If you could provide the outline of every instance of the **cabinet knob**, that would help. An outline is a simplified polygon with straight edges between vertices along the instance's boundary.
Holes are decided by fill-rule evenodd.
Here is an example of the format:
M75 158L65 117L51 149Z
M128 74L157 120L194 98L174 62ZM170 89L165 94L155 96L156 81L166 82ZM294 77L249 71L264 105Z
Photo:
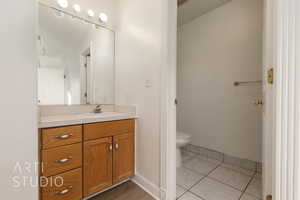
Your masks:
M113 149L113 147L111 143L109 146L109 151L112 151Z
M119 148L119 146L116 142L115 147L115 149L118 150Z
M72 136L74 135L72 134L64 134L66 135L56 136L54 137L57 139L67 139L71 137Z
M70 192L73 187L74 186L69 186L69 187L61 191L58 191L54 193L57 195L65 195Z
M60 163L61 164L69 162L72 158L73 157L67 157L69 158L64 158L59 160L53 161L56 163Z

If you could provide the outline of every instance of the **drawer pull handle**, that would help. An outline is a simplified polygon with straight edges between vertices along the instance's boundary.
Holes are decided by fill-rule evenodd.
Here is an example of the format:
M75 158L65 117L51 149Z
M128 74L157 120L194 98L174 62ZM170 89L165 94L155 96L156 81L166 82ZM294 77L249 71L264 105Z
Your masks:
M69 187L61 191L58 191L54 194L59 195L65 195L70 192L73 187L71 186L69 186Z
M74 135L72 134L64 134L66 135L56 136L54 137L57 139L67 139L71 137L72 136Z
M71 157L67 157L69 158L66 158L54 161L56 163L61 163L62 164L68 162L73 158Z
M116 142L115 147L115 149L118 150L119 148L119 146Z

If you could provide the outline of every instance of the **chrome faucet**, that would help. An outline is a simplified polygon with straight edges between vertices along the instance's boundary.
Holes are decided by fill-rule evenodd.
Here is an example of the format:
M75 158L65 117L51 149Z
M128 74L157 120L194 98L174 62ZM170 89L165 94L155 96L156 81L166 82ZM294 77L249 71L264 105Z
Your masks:
M97 105L95 109L94 108L94 113L102 113L102 110L101 105Z

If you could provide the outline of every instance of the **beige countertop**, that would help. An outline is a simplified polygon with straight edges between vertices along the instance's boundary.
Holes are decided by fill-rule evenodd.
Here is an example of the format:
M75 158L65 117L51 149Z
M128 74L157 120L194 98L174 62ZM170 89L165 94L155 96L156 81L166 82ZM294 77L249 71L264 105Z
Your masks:
M40 118L39 123L39 128L47 128L63 126L92 123L110 121L123 120L130 119L134 119L139 118L133 113L129 113L109 112L98 113L100 114L90 113L74 114L62 115L58 115L44 116Z

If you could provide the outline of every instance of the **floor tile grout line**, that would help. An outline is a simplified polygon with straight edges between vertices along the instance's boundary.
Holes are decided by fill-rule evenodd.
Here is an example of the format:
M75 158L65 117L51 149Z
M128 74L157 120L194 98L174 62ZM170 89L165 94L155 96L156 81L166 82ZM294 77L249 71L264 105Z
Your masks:
M219 167L225 168L233 171L240 174L251 178L253 175L256 175L256 172L255 171L251 171L254 173L251 175L249 175L245 173L239 171L231 168L229 167L223 166L224 162L223 164L220 160L219 163L220 161L220 165ZM195 173L202 175L205 175L203 174L195 171L195 170L188 168L184 166L182 167L186 169L187 169ZM191 158L190 160L192 160ZM216 161L218 161L217 159ZM208 162L210 162L209 160Z
M249 186L254 179L256 175L255 173L251 178L249 182L243 191L239 199L240 200L241 200L241 199L246 192Z
M190 191L188 192L194 195L199 198L201 199L199 200L206 200L206 199L197 194L193 193L195 192Z
M206 175L202 178L196 183L188 189L187 193L188 192L189 192L195 195L203 200L205 200L205 198L201 197L201 196L196 194L191 191L191 189L197 185L201 182L206 178L208 178L209 175L218 168L221 164L222 163L219 164L214 168L210 171L209 171L207 175Z
M193 193L191 194L195 195L203 200L205 200L204 198L198 195L197 195L191 191L192 188L198 184L207 177L208 177L208 175L218 168L221 164L221 163L219 164L214 168L210 171L209 171L207 175L201 174L199 175L203 175L203 177L198 181L194 184L181 195L178 199L179 199L187 193ZM189 170L191 169L185 168ZM191 170L191 171L195 172L192 170ZM198 174L200 173L196 173Z
M251 175L249 175L238 170L225 166L221 166L221 167L232 170L233 171L234 171L243 175L245 175L249 177L252 177L253 175L254 174L255 176L256 172L255 171L247 170L254 173L253 174ZM221 164L225 164L227 163L223 163ZM246 170L245 168L244 170Z
M189 190L191 189L203 180L206 176L204 175L202 178L190 187L189 188L189 189L185 189L187 190L180 196L180 198L186 194L187 193L191 191ZM204 199L203 198L203 200L204 200Z
M183 159L183 162L189 161L197 157L197 155L193 156L192 156L189 158Z
M204 155L198 152L191 151L191 150L184 149L182 150L188 152L203 156L204 157L210 158L208 154L206 154ZM212 159L220 161L226 164L225 161L225 153L220 152L218 153L223 154L223 161L213 158L210 159ZM237 167L241 167L240 168L245 170L252 171L255 173L258 172L257 167L255 167L255 170L250 170L239 166ZM238 166L237 165L230 164L230 165L234 166ZM208 150L210 150L209 148ZM229 164L228 162L227 164Z
M210 177L208 176L207 178L219 183L229 187L233 189L242 193L244 190L245 189L239 190L241 189L236 188L233 186L223 182L219 180L212 177ZM246 188L248 184L249 183L247 183ZM251 181L251 178L250 179Z
M194 170L183 166L183 168L188 170L198 175L206 176L206 174L201 173L197 172Z
M243 170L246 170L250 172L253 172L252 175L247 174L235 169L222 165L224 164L232 165L230 164L224 162L224 156L222 161L214 158L212 158L207 155L205 155L198 153L186 150L183 150L190 153L191 153L195 154L188 159L184 162L192 160L200 156L206 159L211 159L215 161L219 162L215 168L208 172L209 173L205 175L183 166L183 168L187 169L199 175L204 175L201 179L194 184L188 189L184 188L185 192L183 194L176 198L177 199L179 200L181 197L188 193L190 193L200 198L201 199L205 200L204 198L195 193L191 191L194 187L206 178L208 178L217 182L224 185L229 187L240 192L241 192L241 194L238 200L240 200L246 192L247 189L256 176L260 172L242 168L240 167ZM225 168L233 171L240 174L245 176L250 177L250 179L248 183L244 189L242 190L238 189L233 186L230 185L211 177L208 176L219 167ZM179 185L182 189L183 187ZM235 166L236 165L233 165L231 166ZM239 167L240 166L236 166L237 167ZM255 197L252 195L251 195L251 196Z
M240 171L226 166L222 166L222 167L233 170L233 171L246 175L250 177L254 175L253 174L259 173L255 170L251 170L243 168L242 167L227 163L223 162L226 160L223 159L222 161L217 159L211 158L208 157L207 155L205 156L199 153L191 152L192 151L183 150L194 154L197 154L188 160L191 160L195 158L195 157L200 156L204 157L208 159L211 159L217 161L221 162L221 164L225 164L230 165L234 167L238 167L242 169L242 170L246 170L250 172L254 172L253 173L252 175L249 175Z
M231 185L217 179L213 177L208 176L208 178L215 181L230 187L234 189L240 191L238 192L243 192L247 187L249 183L247 183L245 189L243 189L241 190ZM247 177L251 179L249 181L251 182L253 175L252 176L246 175L242 173L240 173L237 171L233 170L229 168L226 168L240 174L241 175L247 176ZM225 168L223 166L219 166L221 167ZM255 177L255 174L254 175Z
M178 195L180 196L175 198L178 199L179 199L183 196L188 192L188 189L184 188L184 189L185 191L180 195ZM180 186L181 187L183 188L184 187Z
M249 184L248 182L244 190L240 190L230 185L216 179L209 176L213 172L220 167L224 167L221 165L224 164L220 161L221 163L219 164L206 175L194 184L188 189L179 197L177 198L179 199L187 193L189 192L204 200L205 200L204 198L192 192L191 189L198 184L203 180L206 178L207 178L229 187L239 192L241 192L241 195L239 199L240 200L241 197L244 191L245 193L246 189L250 183L252 181L256 174L255 173L251 176L243 174L244 173L239 173L240 174L244 175L248 177L250 177ZM192 171L196 173L196 172L188 168L185 168ZM238 172L229 168L226 168L236 172ZM204 174L197 173L197 174L204 175Z

